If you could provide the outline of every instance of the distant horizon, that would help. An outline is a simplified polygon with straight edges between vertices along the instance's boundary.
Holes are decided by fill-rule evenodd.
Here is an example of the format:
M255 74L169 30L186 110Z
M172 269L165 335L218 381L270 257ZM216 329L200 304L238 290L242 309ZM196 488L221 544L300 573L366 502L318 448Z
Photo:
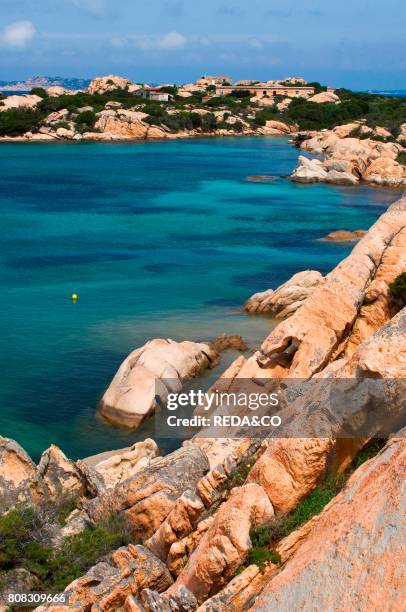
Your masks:
M224 70L220 71L206 71L195 74L188 79L173 79L169 78L155 79L143 79L139 77L132 77L128 72L120 71L101 71L96 74L89 76L80 76L71 74L55 73L31 74L26 77L2 78L0 73L0 83L4 84L13 83L25 82L39 78L69 80L88 81L111 74L127 78L132 81L153 84L174 84L179 85L194 82L203 75L227 75L231 77L234 83L240 80L249 79L253 79L261 81L265 81L273 79L277 80L281 80L287 77L300 77L305 78L307 82L319 82L323 85L327 85L337 88L348 88L357 91L373 90L382 91L406 91L406 82L401 85L391 85L387 86L376 84L355 87L347 84L327 82L320 78L307 78L298 72L294 72L281 76L273 74L266 76L260 76L256 75L252 76L235 76Z

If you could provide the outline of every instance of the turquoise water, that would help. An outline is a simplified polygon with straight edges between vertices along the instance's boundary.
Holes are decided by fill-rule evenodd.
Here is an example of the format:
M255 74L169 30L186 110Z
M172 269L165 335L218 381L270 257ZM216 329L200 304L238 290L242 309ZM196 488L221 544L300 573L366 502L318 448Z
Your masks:
M81 457L128 444L150 432L148 424L136 434L110 427L95 415L99 398L126 354L150 338L209 339L222 332L242 334L254 347L272 326L269 319L244 315L238 308L254 292L278 285L295 272L310 267L327 273L351 248L317 241L330 230L367 228L398 194L365 187L343 188L322 185L300 186L280 177L270 183L247 182L247 175L288 175L295 165L298 152L282 138L230 138L130 144L6 144L0 148L0 194L2 248L0 255L1 312L0 387L0 433L17 439L35 459L53 441L72 457ZM69 298L73 291L80 296L76 305Z

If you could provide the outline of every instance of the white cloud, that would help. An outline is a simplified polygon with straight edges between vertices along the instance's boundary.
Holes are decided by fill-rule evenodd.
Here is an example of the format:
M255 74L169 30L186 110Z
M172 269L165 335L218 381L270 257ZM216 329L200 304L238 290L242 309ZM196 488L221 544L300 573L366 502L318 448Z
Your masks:
M12 48L25 48L32 40L36 33L36 29L31 21L17 21L6 26L0 36L0 42L5 46Z
M175 31L173 31L166 34L161 38L160 38L158 42L158 46L163 49L178 49L182 48L186 45L187 41L186 37Z

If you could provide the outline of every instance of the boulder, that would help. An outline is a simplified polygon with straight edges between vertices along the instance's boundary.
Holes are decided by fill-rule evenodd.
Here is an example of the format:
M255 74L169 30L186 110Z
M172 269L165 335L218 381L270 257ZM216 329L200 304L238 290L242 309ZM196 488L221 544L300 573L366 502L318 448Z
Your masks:
M406 185L406 167L400 164L396 161L387 157L382 157L373 161L366 169L362 176L363 180L367 182L379 185L392 186Z
M323 281L323 276L317 271L307 270L295 274L286 282L279 287L274 291L270 289L264 292L255 294L245 303L244 308L247 312L256 313L269 313L274 315L278 319L284 319L289 317L295 312Z
M337 126L331 131L340 139L348 137L357 130L361 128L363 122L357 121L346 124Z
M90 610L110 612L123 609L124 604L129 597L138 597L143 589L150 588L158 592L164 591L171 585L173 581L166 566L153 555L149 550L142 546L131 544L127 547L120 548L111 555L91 568L85 575L72 582L65 589L66 603L60 610ZM45 605L37 608L38 612L58 612L59 608L51 605Z
M201 603L231 579L240 565L244 562L247 552L251 547L250 528L268 523L273 517L273 508L262 488L255 484L248 484L232 491L229 498L219 509L215 516L212 524L201 540L174 584L164 594L164 598L172 598L176 601L182 599L182 590L192 593L197 602Z
M107 452L94 457L90 457L83 461L89 466L93 468L102 478L107 488L110 488L126 480L144 468L149 466L151 460L159 456L159 449L155 441L151 439L147 439L143 441L135 443L132 447L116 451Z
M406 123L405 123L401 125L400 128L399 134L397 140L398 142L404 144L402 145L406 145Z
M159 528L174 507L177 500L187 490L194 491L198 482L209 469L209 465L206 455L197 445L190 445L161 458L153 459L149 466L120 483L97 498L86 502L86 509L91 519L96 521L114 512L124 513L128 520L135 537L144 540L150 538Z
M56 111L49 114L45 119L44 123L47 125L52 125L56 123L67 121L69 114L69 113L68 109L61 109L60 111Z
M264 127L260 131L265 135L289 135L293 133L297 132L298 127L281 121L271 120L267 120Z
M404 438L390 441L381 453L361 466L350 478L342 492L328 504L314 523L311 531L280 571L268 583L262 593L250 609L256 612L275 610L286 612L293 610L366 610L371 609L402 610L404 606L402 588L405 578L403 569L406 562L404 509L406 505L406 490L404 477L406 466L406 445Z
M342 185L354 185L358 184L359 180L355 175L349 172L342 172L335 170L330 170L327 175L324 179L325 182L330 183Z
M197 376L206 369L214 366L218 360L218 354L207 344L187 341L177 342L167 339L154 339L132 353L125 359L102 398L100 408L101 414L112 423L136 429L145 419L153 413L157 404L157 397L165 404L169 392L181 391L183 381Z
M310 183L323 181L327 178L327 173L323 165L322 161L315 159L310 159L303 156L299 156L298 161L298 166L293 172L291 176L291 180L296 182L305 183Z
M46 500L49 491L36 466L29 456L17 442L7 438L0 437L0 514L8 511L20 503L28 503L39 504Z
M54 444L42 454L38 467L38 471L41 477L46 484L53 498L57 498L61 496L82 497L86 491L86 481L73 461L69 460L61 450Z
M123 77L112 75L102 77L98 77L92 80L89 85L87 89L88 93L93 94L102 94L119 89L125 89L131 86L132 82L128 79Z
M14 108L31 109L35 108L42 99L41 97L36 95L30 94L24 94L20 95L11 95L6 97L0 104L0 112L6 111L6 110Z
M102 133L93 133L91 137L97 140L128 140L154 138L166 138L166 133L163 129L143 123L142 119L146 116L144 113L122 109L117 110L109 109L99 112L99 117L94 127ZM87 139L91 136L86 134Z
M47 88L47 94L52 97L57 97L61 95L73 95L77 93L77 91L72 90L59 86L52 86Z
M308 99L309 102L320 103L341 103L340 99L335 93L325 91L327 92L321 92L312 96Z
M198 519L206 507L199 496L190 491L185 491L176 501L171 511L159 528L145 543L148 548L159 558L163 561L166 562L170 548L177 541L182 539L191 533L196 525Z

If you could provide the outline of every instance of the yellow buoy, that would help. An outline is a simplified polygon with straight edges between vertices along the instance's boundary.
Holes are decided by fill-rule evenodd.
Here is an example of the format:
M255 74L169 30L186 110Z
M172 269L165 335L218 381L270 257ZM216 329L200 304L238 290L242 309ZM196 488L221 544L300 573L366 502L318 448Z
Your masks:
M76 293L72 293L71 297L72 301L76 302L78 299L78 295Z

